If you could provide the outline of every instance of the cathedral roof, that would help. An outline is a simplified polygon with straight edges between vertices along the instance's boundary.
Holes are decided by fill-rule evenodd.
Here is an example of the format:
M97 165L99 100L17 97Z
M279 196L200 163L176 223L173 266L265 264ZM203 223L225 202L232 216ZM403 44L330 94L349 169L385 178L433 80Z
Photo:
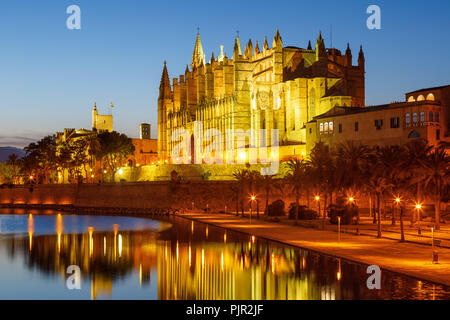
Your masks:
M192 57L192 66L196 66L205 65L205 55L203 51L202 45L200 37L200 35L198 32L197 36Z

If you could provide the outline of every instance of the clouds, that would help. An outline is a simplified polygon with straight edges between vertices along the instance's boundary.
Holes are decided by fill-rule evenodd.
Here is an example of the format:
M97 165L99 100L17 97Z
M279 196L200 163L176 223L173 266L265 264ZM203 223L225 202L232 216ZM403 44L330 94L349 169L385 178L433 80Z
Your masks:
M4 147L9 146L18 148L22 148L28 145L33 142L35 142L39 140L48 134L42 133L44 134L40 134L34 133L35 134L17 135L0 135L0 147Z

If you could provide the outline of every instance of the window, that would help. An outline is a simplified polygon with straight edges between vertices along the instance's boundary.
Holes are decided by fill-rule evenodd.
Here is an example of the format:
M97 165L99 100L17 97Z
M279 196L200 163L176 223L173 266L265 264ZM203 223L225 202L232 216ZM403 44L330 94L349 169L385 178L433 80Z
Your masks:
M412 96L409 97L407 102L415 102L415 98Z
M417 101L424 101L425 99L423 95L419 95L417 99Z
M339 127L339 133L342 133L342 124L339 124L338 129Z
M412 115L412 120L413 124L416 123L417 123L418 117L417 118L417 114L415 111Z
M439 122L439 112L435 112L435 122Z
M309 133L312 134L312 128L309 128Z
M427 96L426 100L433 101L435 100L435 98L433 94L434 93L429 93Z
M438 128L436 131L436 140L440 140L440 131Z
M421 111L423 112L420 112L420 121L421 123L425 122L425 112Z
M375 120L375 126L377 130L380 130L381 129L383 124L383 120L381 119L377 119L379 120Z
M329 122L329 129L330 133L332 133L334 129L333 124L333 122Z
M409 126L410 124L410 115L411 114L407 113L405 115L405 120L406 126Z
M432 122L433 122L433 113L431 110L429 113L429 121Z
M412 139L419 138L421 137L419 133L417 131L413 130L408 136L408 138Z
M356 133L359 129L359 123L357 122L355 122L355 131Z
M326 133L328 133L328 122L325 122L324 127L325 134Z
M320 129L319 130L321 134L323 133L324 129L324 124L322 123L320 123Z
M399 117L393 117L395 118L391 118L390 121L390 127L393 128L399 128Z

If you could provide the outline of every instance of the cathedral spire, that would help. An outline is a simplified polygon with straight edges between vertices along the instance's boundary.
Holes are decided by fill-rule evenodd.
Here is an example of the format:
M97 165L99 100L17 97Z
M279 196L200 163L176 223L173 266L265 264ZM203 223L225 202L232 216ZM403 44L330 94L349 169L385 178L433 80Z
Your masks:
M316 42L316 49L315 47L316 53L316 60L319 60L319 57L323 57L326 56L326 51L324 41L320 30L319 35L319 36Z
M195 44L194 51L192 55L192 61L191 66L192 64L192 69L201 65L205 65L205 55L203 51L202 45L199 32L198 31Z
M279 32L279 30L277 27L276 32L276 33L273 40L273 47L277 47L280 46L281 48L282 44L282 39Z
M350 66L352 65L352 55L351 50L348 42L347 44L347 48L345 54L347 61L347 65Z
M358 58L358 66L363 67L364 67L365 61L364 53L362 47L362 46L361 44Z
M312 47L311 42L309 39L307 50L312 50Z
M170 97L171 87L170 81L167 69L166 62L165 60L162 74L161 78L160 87L160 98L166 98Z
M254 54L255 56L260 53L259 45L257 39L255 45Z
M263 46L263 51L265 51L269 49L267 38L267 36L265 36L265 40Z
M241 47L239 36L237 36L235 40L235 43L233 51L233 60L234 60L240 57L238 56L242 56L242 52Z

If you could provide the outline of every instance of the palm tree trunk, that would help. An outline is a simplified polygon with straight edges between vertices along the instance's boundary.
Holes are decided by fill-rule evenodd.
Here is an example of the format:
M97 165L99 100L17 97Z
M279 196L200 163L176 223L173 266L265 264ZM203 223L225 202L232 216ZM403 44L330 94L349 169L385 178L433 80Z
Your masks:
M265 214L268 215L269 201L269 190L266 190L266 199L265 210Z
M324 200L323 216L323 228L325 229L326 218L327 214L326 215L327 211L327 195L325 195Z
M435 230L440 230L440 205L441 195L440 191L441 187L440 181L436 181L436 187L435 206Z
M297 187L296 189L296 212L295 223L297 226L298 222L299 208L299 191Z
M377 232L378 230L377 238L381 238L382 234L381 233L381 215L380 200L380 196L377 192L377 203L378 219L378 223Z
M403 217L403 212L404 214L403 208L404 207L400 206L400 222L401 236L401 240L399 241L404 242L405 240L404 232Z
M236 196L236 215L239 216L239 191L237 191Z

